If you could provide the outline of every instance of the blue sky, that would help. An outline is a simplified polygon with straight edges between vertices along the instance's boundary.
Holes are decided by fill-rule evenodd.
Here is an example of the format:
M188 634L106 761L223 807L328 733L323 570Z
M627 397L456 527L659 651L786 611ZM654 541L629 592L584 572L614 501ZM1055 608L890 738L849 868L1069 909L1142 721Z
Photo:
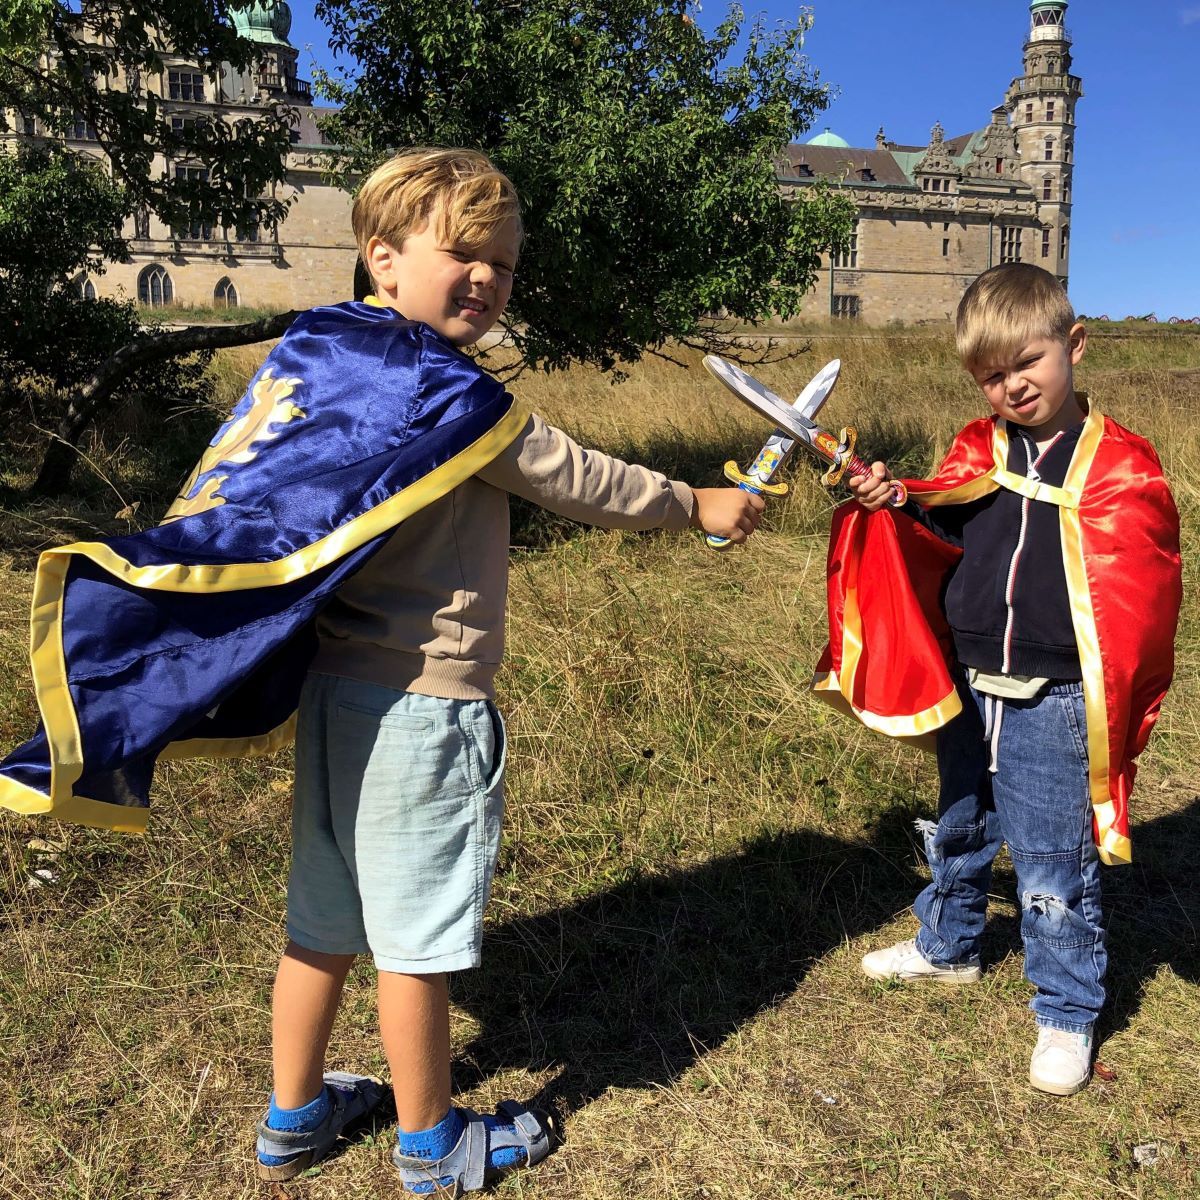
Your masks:
M1200 188L1200 0L1071 0L1066 16L1073 42L1074 72L1083 78L1084 97L1078 105L1070 289L1077 310L1090 315L1200 316L1200 219L1195 216ZM872 146L880 124L897 143L924 143L937 119L950 136L984 126L1022 64L1022 45L1029 26L1028 0L811 0L815 23L806 43L810 62L838 94L806 138L828 126L855 146ZM331 65L326 36L308 0L294 0L291 42L301 48L301 72L311 60ZM747 16L762 13L768 21L795 22L800 5L745 1ZM705 0L698 19L709 28L727 11L725 2Z

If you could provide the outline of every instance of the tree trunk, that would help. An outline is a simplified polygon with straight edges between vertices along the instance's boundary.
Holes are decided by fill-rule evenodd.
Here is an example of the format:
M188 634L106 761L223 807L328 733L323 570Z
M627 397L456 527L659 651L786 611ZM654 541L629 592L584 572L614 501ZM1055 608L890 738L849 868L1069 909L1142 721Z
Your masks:
M119 349L97 369L93 376L75 391L47 449L37 477L27 492L28 497L57 496L67 489L80 438L94 419L103 412L119 387L132 371L147 364L195 351L251 344L281 336L299 314L295 310L254 322L238 325L191 326L181 329L142 334Z

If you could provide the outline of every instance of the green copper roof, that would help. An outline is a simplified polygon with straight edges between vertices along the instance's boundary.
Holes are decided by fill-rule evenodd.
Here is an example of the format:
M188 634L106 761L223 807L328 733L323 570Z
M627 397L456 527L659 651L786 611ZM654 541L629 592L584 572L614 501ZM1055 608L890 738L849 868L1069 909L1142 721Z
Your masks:
M849 148L850 143L831 131L827 126L824 131L808 140L807 144L821 146L829 146L834 147Z
M284 0L259 0L247 7L233 11L232 18L239 35L259 44L291 46L288 40L292 19L290 7Z

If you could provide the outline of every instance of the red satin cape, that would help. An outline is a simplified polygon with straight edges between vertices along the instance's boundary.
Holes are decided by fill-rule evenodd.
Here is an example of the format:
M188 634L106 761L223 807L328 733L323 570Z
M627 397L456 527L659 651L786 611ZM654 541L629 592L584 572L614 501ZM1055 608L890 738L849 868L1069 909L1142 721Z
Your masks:
M1135 759L1146 744L1172 677L1174 637L1182 593L1178 514L1153 447L1081 398L1088 415L1062 486L1055 488L1007 470L1009 440L1005 421L992 417L974 421L959 433L932 481L905 480L911 496L925 506L966 503L1002 487L1058 507L1066 580L1081 664L1088 731L1089 777L1096 840L1101 860L1110 865L1130 862L1129 799L1136 771ZM889 736L923 739L962 711L951 675L952 639L940 601L945 581L961 555L902 512L887 508L872 514L850 501L835 512L826 569L830 641L818 664L812 688L822 698Z

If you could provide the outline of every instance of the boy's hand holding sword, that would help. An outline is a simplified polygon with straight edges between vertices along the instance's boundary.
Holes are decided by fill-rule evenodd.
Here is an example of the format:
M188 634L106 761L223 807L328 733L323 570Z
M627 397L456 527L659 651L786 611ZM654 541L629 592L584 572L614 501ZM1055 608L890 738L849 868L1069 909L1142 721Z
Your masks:
M886 502L898 507L906 502L907 492L902 482L891 479L883 463L867 464L854 453L857 432L852 426L841 429L838 439L816 425L812 419L830 396L840 371L840 359L829 362L814 377L791 406L749 374L722 358L711 354L703 359L705 367L741 400L777 426L745 474L731 461L725 464L726 477L751 494L780 496L786 494L787 484L771 482L797 445L803 445L828 466L821 480L830 487L848 475L847 484L857 500L870 510L881 507ZM713 549L724 550L730 545L728 540L710 536L706 540Z

